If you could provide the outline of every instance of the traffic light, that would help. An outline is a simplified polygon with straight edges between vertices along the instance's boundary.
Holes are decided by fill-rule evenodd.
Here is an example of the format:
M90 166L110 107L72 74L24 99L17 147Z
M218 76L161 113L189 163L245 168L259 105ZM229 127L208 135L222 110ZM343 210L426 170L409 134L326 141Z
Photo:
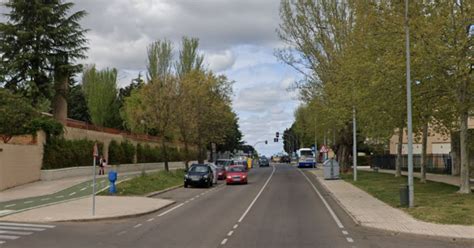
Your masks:
M268 144L268 142L269 141L265 140L265 144Z
M278 142L278 138L274 138L274 142Z
M276 138L279 138L279 132L276 132Z

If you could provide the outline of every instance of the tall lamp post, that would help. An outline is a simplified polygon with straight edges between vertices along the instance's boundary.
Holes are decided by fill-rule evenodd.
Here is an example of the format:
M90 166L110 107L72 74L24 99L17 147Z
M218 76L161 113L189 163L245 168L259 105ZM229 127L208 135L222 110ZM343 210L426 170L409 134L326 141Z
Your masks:
M408 15L409 5L409 0L405 0L405 22L406 44L406 82L407 90L406 88L407 100L407 118L408 140L408 177L409 199L409 206L410 208L414 207L414 194L413 171L413 142L412 119L412 110L411 87L411 77L410 72L411 74L410 61L410 49L409 26L409 19Z

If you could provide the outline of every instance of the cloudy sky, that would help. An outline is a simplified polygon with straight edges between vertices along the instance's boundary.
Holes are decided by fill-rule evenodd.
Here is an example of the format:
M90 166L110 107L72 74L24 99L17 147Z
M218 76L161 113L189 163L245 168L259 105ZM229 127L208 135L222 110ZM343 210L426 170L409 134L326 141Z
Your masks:
M90 29L87 35L90 49L86 63L95 63L99 68L114 67L120 70L120 85L124 86L141 71L143 76L145 71L146 57L146 48L152 41L165 38L171 40L177 50L182 36L196 37L200 39L201 52L205 55L205 62L210 69L235 81L234 88L233 106L239 117L239 123L246 142L252 145L258 141L269 140L269 145L260 144L256 147L259 152L268 155L282 151L282 143L272 143L276 130L281 132L293 122L293 112L298 104L296 93L287 91L287 87L300 77L295 71L279 62L273 54L274 49L282 45L277 36L275 31L279 23L279 0L74 0L76 10L82 9L87 11L89 15L82 20L83 27Z

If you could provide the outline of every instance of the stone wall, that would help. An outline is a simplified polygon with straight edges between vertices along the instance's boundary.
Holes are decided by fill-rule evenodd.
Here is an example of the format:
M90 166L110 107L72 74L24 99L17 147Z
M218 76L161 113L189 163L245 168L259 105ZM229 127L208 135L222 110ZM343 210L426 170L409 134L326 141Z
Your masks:
M0 143L0 191L9 188L28 183L40 180L40 172L42 164L43 148L45 140L45 136L43 132L39 132L34 142L29 143L31 144L6 144Z

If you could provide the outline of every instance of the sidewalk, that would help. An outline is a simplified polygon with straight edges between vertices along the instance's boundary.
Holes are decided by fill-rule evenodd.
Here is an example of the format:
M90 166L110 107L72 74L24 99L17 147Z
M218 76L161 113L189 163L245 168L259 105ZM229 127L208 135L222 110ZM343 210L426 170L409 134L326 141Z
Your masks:
M362 226L380 229L393 232L402 233L426 235L440 237L455 238L474 239L474 226L449 225L430 223L414 219L413 217L399 209L394 208L370 195L364 191L342 180L324 180L323 174L322 170L311 170L318 180L349 215L358 223Z
M0 218L0 221L25 222L53 222L76 221L86 221L95 220L114 219L142 215L157 211L174 203L174 201L162 199L141 197L134 197L96 196L96 211L95 216L92 216L92 198L90 197L71 201L49 206L34 209L10 215Z
M444 174L440 174L426 173L426 179L430 181L439 182L456 186L460 186L460 177L458 176L453 176ZM378 172L380 173L395 174L395 170L379 169ZM372 172L374 170L369 167L365 167L361 168L358 168L358 170L363 171L368 171ZM419 172L415 172L413 173L414 177L419 178L422 176ZM405 171L402 171L402 175L406 175L409 173ZM474 189L474 185L470 188Z
M57 180L47 181L39 181L31 183L0 191L0 202L8 202L10 201L28 198L44 196L54 194L77 185L88 181L92 182L92 174L91 176L71 177ZM140 175L142 172L129 172L127 173L122 173L117 176L119 176L118 181L122 178L127 176ZM101 176L97 175L97 179L107 178L105 176ZM156 170L147 171L148 174Z

